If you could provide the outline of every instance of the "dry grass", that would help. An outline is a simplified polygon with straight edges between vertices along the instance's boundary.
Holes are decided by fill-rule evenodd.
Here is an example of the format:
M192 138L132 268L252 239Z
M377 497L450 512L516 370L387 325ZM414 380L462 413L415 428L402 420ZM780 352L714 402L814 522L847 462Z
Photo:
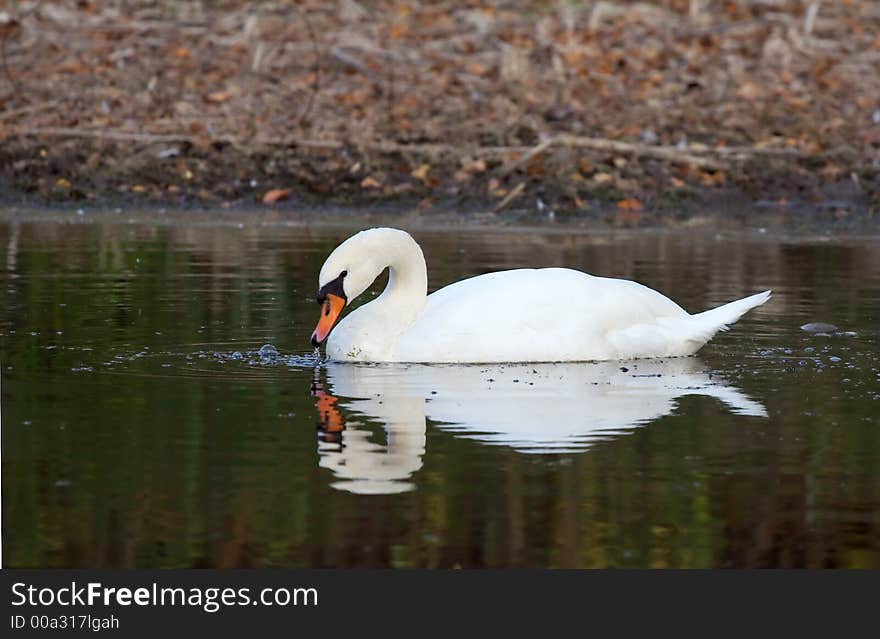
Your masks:
M493 207L517 190L513 205L541 200L560 211L590 211L610 201L635 220L642 210L735 195L837 207L878 207L880 190L880 2L768 0L621 2L238 2L17 2L0 14L0 171L15 189L50 199L100 198L118 191L163 201L253 202L270 189L290 189L291 201L415 201Z

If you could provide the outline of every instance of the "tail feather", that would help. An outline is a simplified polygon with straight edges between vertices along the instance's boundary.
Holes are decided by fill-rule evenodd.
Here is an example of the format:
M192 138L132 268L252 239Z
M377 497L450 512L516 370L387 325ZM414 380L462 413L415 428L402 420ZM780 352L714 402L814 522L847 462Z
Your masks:
M729 329L729 325L734 323L749 310L765 303L771 296L771 291L768 290L691 316L690 320L696 331L695 337L708 341L718 331L725 331Z

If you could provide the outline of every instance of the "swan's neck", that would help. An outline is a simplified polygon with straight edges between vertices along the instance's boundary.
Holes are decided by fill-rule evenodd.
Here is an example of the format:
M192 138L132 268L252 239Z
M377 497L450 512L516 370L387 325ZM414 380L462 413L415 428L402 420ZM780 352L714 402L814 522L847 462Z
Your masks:
M389 270L389 280L383 292L370 306L376 311L382 311L391 324L388 328L398 331L403 330L413 323L423 311L426 303L427 289L427 268L422 250L410 236L394 235L394 241L387 245L387 266Z
M397 341L420 317L425 309L427 296L427 269L421 248L407 233L391 229L370 229L349 239L357 250L352 255L344 255L344 261L359 265L346 283L348 293L353 300L369 287L386 267L390 271L387 285L379 297L348 314L332 332L327 344L327 355L333 359L369 361L393 361ZM331 271L337 271L338 265L334 264Z

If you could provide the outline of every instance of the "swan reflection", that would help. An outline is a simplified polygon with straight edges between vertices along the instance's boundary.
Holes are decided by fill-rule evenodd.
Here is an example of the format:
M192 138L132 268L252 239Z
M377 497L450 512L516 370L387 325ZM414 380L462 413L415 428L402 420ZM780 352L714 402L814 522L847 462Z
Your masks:
M480 366L404 364L366 365L334 363L326 364L326 386L317 381L312 388L319 415L319 465L331 470L338 479L333 487L361 494L406 492L414 487L410 479L421 467L426 444L426 420L430 419L437 427L486 444L507 446L524 453L580 453L597 441L632 430L673 412L677 398L687 395L705 395L722 401L734 414L766 417L765 408L733 387L712 379L696 357L628 362L486 365ZM383 426L387 436L387 444L376 443L370 423Z

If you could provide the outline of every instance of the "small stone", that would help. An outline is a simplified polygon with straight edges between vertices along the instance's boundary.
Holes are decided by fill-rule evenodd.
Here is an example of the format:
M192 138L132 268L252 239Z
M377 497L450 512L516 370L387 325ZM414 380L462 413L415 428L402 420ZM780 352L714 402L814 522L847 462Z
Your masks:
M820 322L813 323L809 323L801 326L800 329L806 332L813 333L831 333L838 332L840 329L836 326L832 324Z

